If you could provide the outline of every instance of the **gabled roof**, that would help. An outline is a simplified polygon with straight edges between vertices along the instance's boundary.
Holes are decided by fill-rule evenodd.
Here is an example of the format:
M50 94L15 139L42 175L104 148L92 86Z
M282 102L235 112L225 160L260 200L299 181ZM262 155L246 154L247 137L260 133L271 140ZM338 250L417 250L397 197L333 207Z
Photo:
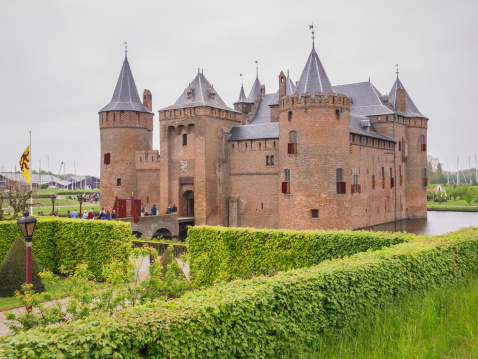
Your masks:
M143 106L141 102L129 64L126 55L123 64L116 86L113 96L110 102L98 112L113 111L129 111L153 113Z
M426 116L422 115L411 99L398 77L397 78L388 96L388 101L392 108L396 110L396 93L397 89L405 90L405 115L409 117L416 117L427 118Z
M269 107L276 96L276 94L266 94L261 98L254 116L249 123L250 124L270 123L270 118L271 114L270 107ZM277 96L278 98L278 93Z
M315 99L315 92L321 92L325 93L326 98L328 93L334 93L334 90L317 54L314 47L313 47L303 71L298 83L295 93L300 95L303 93L311 93L311 97Z
M255 80L249 95L247 99L251 102L255 102L257 98L257 96L260 92L260 89L261 83L257 75L256 80Z
M385 140L393 142L397 142L394 139L377 131L372 122L367 117L350 114L350 123L349 125L351 134L356 134L369 137ZM367 131L366 127L368 126L369 128ZM365 123L367 126L363 126Z
M334 86L335 92L348 96L352 100L351 109L351 113L360 116L367 116L378 115L393 114L394 112L382 103L381 98L380 100L381 95L375 87L369 82L363 82L359 83L349 84L344 85Z
M232 126L230 130L231 134L228 139L228 141L254 140L259 139L279 139L279 125L278 121L273 123L268 123L252 124L236 126Z
M174 104L170 106L166 107L160 110L168 110L185 108L196 107L202 107L206 106L235 112L239 112L228 107L216 92L212 86L200 71L197 75Z
M245 94L244 89L242 84L241 87L239 98L234 104L239 103L250 103L245 96Z

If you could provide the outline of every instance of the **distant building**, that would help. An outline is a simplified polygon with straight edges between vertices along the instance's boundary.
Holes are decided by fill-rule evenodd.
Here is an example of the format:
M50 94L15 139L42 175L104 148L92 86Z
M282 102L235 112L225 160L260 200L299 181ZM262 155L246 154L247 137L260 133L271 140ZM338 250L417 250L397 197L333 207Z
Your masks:
M243 86L233 109L227 106L202 72L198 72L175 103L159 111L160 152L152 149L153 117L151 92L145 89L141 101L126 57L111 101L98 112L101 141L101 205L112 208L115 196L140 198L147 208L156 203L160 213L165 213L168 205L177 204L179 216L194 216L196 224L302 229L348 229L364 227L403 218L426 217L427 155L427 134L428 118L420 113L397 76L388 95L383 95L369 82L333 86L313 46L299 80L295 83L281 71L278 77L279 91L268 93L257 77L247 98Z

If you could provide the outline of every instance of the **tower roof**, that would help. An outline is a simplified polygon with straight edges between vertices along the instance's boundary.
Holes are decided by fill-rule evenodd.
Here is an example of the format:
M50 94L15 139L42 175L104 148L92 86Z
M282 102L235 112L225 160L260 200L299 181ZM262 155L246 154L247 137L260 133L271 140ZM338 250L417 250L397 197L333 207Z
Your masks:
M327 96L328 93L334 93L334 91L330 81L327 75L315 50L315 47L313 47L303 71L296 88L295 93L299 94L306 93L311 93L311 97L315 99L315 92L323 92Z
M408 93L399 79L397 74L397 78L388 96L388 101L392 108L396 110L396 94L397 90L402 89L400 90L405 90L405 115L411 117L415 117L428 118L420 113L420 112L410 97Z
M257 98L257 96L260 92L261 83L257 75L256 80L255 80L249 95L247 99L248 99L249 102L255 102Z
M110 102L98 112L113 111L129 111L153 113L142 105L128 61L127 56L125 56L121 71L119 76L113 96Z
M294 94L296 90L296 87L294 83L289 76L289 72L286 79L286 95L288 96ZM270 105L275 105L279 104L279 89L274 95L269 104Z
M214 89L205 77L201 71L197 75L173 105L166 107L160 110L168 110L184 108L209 106L215 108L222 109L234 112L239 112L228 107Z
M238 103L249 103L250 101L249 102L245 96L245 94L244 89L242 84L241 87L239 98L235 103L235 104Z

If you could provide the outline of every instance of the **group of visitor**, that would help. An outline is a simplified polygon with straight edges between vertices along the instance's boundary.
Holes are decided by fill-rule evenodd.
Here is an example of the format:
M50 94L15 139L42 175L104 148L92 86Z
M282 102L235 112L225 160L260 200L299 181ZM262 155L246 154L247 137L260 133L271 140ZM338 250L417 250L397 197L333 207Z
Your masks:
M142 217L147 216L154 216L159 214L158 210L155 204L153 204L153 205L150 212L146 211L144 206L141 207L141 215ZM169 214L177 212L177 207L174 203L173 206L169 206L167 207L166 214Z
M93 206L88 213L88 210L84 210L83 214L79 214L76 210L76 209L72 211L74 212L67 211L67 217L69 218L76 219L80 218L81 219L90 219L105 220L109 220L117 218L117 215L115 210L114 209L111 213L109 209L101 208L98 217L95 218L94 210Z

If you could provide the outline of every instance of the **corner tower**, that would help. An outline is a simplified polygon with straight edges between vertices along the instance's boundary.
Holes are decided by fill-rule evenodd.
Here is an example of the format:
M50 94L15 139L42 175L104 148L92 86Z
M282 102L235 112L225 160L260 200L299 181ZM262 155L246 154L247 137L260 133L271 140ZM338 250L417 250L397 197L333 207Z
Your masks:
M349 227L350 217L350 194L345 183L350 181L351 162L349 145L350 99L346 96L335 93L313 45L313 47L293 95L287 95L287 79L283 71L279 76L279 102L278 106L280 133L279 155L280 161L279 228L326 229L340 229Z
M101 150L101 163L100 167L101 181L100 189L101 193L100 201L102 207L107 207L111 209L114 203L115 194L117 193L119 197L128 198L137 193L137 185L135 165L135 151L147 151L152 149L153 114L150 110L152 105L152 97L149 90L145 90L143 97L145 102L141 102L125 51L125 57L111 101L99 111L99 119Z

